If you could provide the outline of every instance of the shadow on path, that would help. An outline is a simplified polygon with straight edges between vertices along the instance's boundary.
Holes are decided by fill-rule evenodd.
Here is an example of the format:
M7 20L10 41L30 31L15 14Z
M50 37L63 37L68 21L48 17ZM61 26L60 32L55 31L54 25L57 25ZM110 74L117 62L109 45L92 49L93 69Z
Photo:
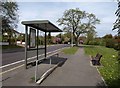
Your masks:
M38 65L43 64L47 64L56 65L60 62L62 61L63 63L58 66L60 67L66 62L67 58L60 57L56 56L52 56L46 59L43 59L39 61L38 60ZM36 66L36 62L35 61L33 62L28 63L28 68L32 68L32 67Z
M51 61L51 64L55 65L62 61L64 63L59 66L61 66L66 62L67 58L59 57L53 56L43 61L41 64L50 64Z

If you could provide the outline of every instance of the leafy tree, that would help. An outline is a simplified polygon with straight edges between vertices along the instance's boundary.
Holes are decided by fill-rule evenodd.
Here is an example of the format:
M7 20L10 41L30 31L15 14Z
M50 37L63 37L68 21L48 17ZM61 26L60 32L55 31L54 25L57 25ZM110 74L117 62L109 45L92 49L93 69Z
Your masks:
M96 32L97 33L94 29L92 29L88 31L87 34L87 43L85 44L89 44L89 42L93 40L96 36Z
M117 0L118 2L118 8L116 12L115 13L118 18L116 20L113 27L113 30L118 29L118 34L120 34L120 1L118 0Z
M20 34L17 38L18 41L22 41L25 42L25 34Z
M105 46L109 48L114 48L115 43L114 36L113 38L112 34L106 34L106 35L102 37L105 43Z
M118 8L116 12L115 13L117 17L115 24L114 22L113 30L117 29L118 31L118 36L120 36L120 1L118 0L117 0L118 4ZM120 59L120 42L118 42L118 50L119 48L118 56L119 61Z
M64 36L64 42L65 41L67 40L67 42L71 42L71 38L72 38L71 32L68 32L63 35ZM67 38L69 39L65 39L65 38Z
M51 33L49 31L47 38L47 39L48 42L46 43L51 44Z
M86 13L85 11L78 10L80 9L78 8L74 9L70 9L65 11L62 17L63 18L58 19L58 21L56 21L60 24L58 25L63 25L64 26L63 30L67 32L72 32L73 34L74 39L76 42L76 46L78 43L78 41L80 34L88 32L89 29L91 29L95 28L95 24L99 23L100 21L96 18L97 17L93 14Z
M56 37L61 38L62 36L61 32L60 34L56 35Z
M61 39L61 43L65 43L66 41L66 43L70 42L71 34L70 32L66 32L68 33L61 34L61 33L57 35L56 36L56 37Z
M15 29L17 27L18 17L18 13L17 15L18 11L18 6L16 2L12 2L2 1L1 4L1 9L2 7L1 14L0 14L2 18L2 33L7 32L8 33L9 43L10 45L11 43L12 34L13 34L11 29Z
M102 38L106 39L107 38L112 39L113 38L112 34L107 34Z
M120 36L115 35L114 38L115 39L120 39Z

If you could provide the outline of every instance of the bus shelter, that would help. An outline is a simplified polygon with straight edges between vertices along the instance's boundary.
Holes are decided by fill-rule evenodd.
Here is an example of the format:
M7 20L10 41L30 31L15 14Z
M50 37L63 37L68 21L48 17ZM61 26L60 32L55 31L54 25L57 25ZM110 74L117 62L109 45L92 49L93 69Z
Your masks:
M44 56L46 60L47 54L47 45L46 41L47 43L46 37L47 39L46 35L48 31L49 33L54 32L62 32L62 30L61 30L56 26L53 24L48 20L38 20L34 21L22 21L22 24L25 25L25 68L27 69L28 62L27 57L27 51L35 49L33 50L37 50L37 54L35 55L37 55L36 60L38 60L38 50L40 49L38 43L35 42L38 42L39 34L39 30L45 33L44 40L45 44L44 42L44 50L45 48L44 55L46 56ZM29 34L28 36L28 27L30 29ZM27 38L30 37L32 38Z

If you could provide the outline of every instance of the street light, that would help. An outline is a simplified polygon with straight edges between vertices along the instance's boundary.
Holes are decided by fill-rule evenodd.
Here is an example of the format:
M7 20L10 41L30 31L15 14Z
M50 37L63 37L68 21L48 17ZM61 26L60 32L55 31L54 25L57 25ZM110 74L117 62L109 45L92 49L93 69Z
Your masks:
M71 47L73 47L73 30L71 30Z

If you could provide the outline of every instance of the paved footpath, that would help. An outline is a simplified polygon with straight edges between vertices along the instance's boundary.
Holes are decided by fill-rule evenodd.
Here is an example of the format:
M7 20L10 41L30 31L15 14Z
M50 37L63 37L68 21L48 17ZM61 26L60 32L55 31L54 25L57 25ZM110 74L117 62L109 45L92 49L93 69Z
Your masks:
M31 77L34 77L34 67L31 68L27 70L24 69L24 67L18 68L19 69L12 71L14 72L5 73L3 76L3 85L6 86L99 86L103 85L103 79L102 81L101 77L96 68L91 66L90 63L90 58L84 54L84 50L81 46L76 53L77 54L71 55L66 55L62 53L60 53L60 57L62 57L67 58L66 62L60 67L59 67L54 71L39 85L35 84L35 83L30 81ZM43 74L50 66L49 64L40 64L39 68L40 72L39 71L40 75L39 76Z
M52 85L57 86L100 86L104 85L100 75L95 67L92 67L90 64L90 58L87 56L85 56L84 51L84 49L83 48L79 48L79 49L75 55L64 55L63 57L69 58L68 59L63 66L58 68L40 85L43 86L54 86Z

